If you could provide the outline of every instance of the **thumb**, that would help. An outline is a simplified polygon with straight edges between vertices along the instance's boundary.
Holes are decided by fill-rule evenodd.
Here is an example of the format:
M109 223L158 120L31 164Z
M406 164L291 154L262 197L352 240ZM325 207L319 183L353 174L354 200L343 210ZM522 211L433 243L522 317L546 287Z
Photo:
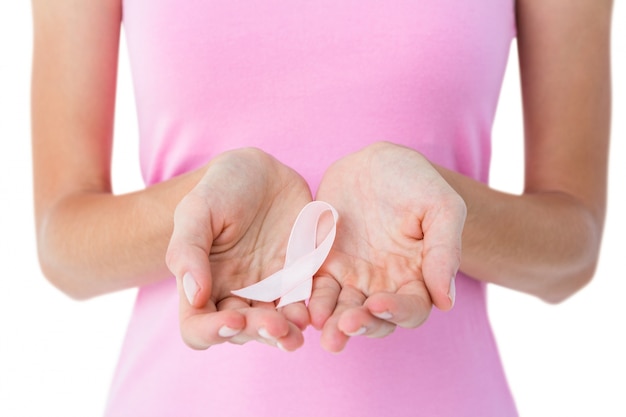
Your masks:
M455 300L455 276L460 266L461 256L461 239L465 218L465 204L454 207L442 208L426 215L423 223L424 233L424 249L422 267L422 271L426 285L434 305L441 310L446 311L453 307Z
M211 220L210 211L206 202L201 197L189 194L177 206L174 216L174 228L166 254L166 262L169 269L176 277L179 291L181 295L181 304L185 299L192 307L201 308L206 305L211 295L212 281L209 257L213 240L214 233Z

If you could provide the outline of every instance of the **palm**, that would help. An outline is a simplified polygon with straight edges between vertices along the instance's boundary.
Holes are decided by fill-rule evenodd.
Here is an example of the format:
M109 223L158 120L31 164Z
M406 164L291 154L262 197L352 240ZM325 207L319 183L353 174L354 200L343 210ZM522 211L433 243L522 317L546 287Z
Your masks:
M259 339L274 344L280 340L280 346L291 349L301 344L300 329L308 325L308 315L302 303L277 312L273 303L253 303L231 295L231 291L259 281L282 267L291 226L302 207L311 200L310 192L305 182L297 173L261 151L247 149L225 153L211 162L205 176L177 207L174 231L168 252L168 265L179 278L189 270L200 287L191 305L181 296L181 329L186 342L194 347L205 347L227 340L237 343L259 338L259 330L271 334L270 340ZM229 332L218 334L223 327L230 329L242 330L233 337Z
M295 172L283 167L284 176L268 181L261 179L253 170L239 174L238 184L230 184L229 188L235 188L243 193L229 195L229 203L221 215L225 221L223 229L213 242L209 258L213 280L211 300L217 304L230 296L232 290L239 289L259 281L282 267L284 262L287 242L292 225L302 207L311 200L310 192L307 186Z
M433 302L443 310L452 307L448 295L451 277L455 274L459 262L460 238L464 216L464 204L421 155L408 149L388 144L377 144L337 162L326 172L316 198L326 201L335 206L340 215L336 241L330 256L316 279L315 290L310 306L313 323L319 327L324 326L322 342L328 350L340 350L348 339L345 335L364 333L374 337L387 335L398 325L409 327L419 326L427 317Z

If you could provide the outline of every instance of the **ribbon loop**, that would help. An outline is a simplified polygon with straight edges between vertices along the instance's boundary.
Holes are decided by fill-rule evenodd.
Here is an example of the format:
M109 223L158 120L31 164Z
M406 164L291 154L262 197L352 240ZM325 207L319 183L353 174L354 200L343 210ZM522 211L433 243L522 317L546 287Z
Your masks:
M337 211L328 203L320 201L314 201L309 203L301 210L292 228L287 247L284 267L268 277L252 285L232 292L235 295L257 301L271 302L281 298L277 308L296 302L305 300L309 298L312 290L312 278L325 261L335 240L338 215ZM318 227L323 214L329 211L333 215L333 222L330 229L318 246L317 239Z

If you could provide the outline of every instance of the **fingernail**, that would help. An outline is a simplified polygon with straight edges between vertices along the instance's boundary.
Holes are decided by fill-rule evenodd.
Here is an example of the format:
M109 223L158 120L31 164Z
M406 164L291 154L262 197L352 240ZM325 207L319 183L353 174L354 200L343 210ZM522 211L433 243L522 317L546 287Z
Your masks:
M378 313L371 313L376 317L384 320L388 320L392 318L392 314L390 312L386 311Z
M367 328L363 326L354 332L350 333L345 333L349 336L359 336L364 334L367 330Z
M199 288L196 282L191 274L188 271L183 277L183 287L184 291L189 303L193 305L194 298L197 293Z
M276 338L269 334L269 333L266 328L259 328L258 333L259 335L265 339L269 340L273 340Z
M239 329L234 329L227 326L223 326L219 329L218 334L219 336L224 338L228 338L236 335L242 331Z
M289 352L288 351L280 342L277 342L276 345L279 349L285 352Z
M455 284L455 277L453 276L451 280L448 294L448 298L450 299L452 306L450 307L454 306L456 293Z

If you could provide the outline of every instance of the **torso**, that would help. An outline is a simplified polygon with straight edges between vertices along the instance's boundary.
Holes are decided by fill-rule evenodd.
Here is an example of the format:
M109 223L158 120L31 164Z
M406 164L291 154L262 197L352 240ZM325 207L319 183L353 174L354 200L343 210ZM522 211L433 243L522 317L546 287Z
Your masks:
M332 162L375 141L385 140L413 147L437 163L482 181L487 181L490 150L490 131L515 25L514 0L456 1L399 0L391 3L372 0L329 1L278 0L258 1L224 0L218 1L124 0L124 21L137 99L141 142L141 165L148 185L198 167L225 150L246 146L260 147L304 175L314 192L324 171ZM110 397L108 415L193 416L207 415L394 416L516 416L487 317L483 284L461 274L457 279L457 303L450 313L434 311L425 325L415 330L400 330L385 339L352 338L345 352L334 356L321 350L316 331L307 331L305 347L290 355L261 345L211 347L207 352L193 352L179 338L175 281L171 280L141 289Z

